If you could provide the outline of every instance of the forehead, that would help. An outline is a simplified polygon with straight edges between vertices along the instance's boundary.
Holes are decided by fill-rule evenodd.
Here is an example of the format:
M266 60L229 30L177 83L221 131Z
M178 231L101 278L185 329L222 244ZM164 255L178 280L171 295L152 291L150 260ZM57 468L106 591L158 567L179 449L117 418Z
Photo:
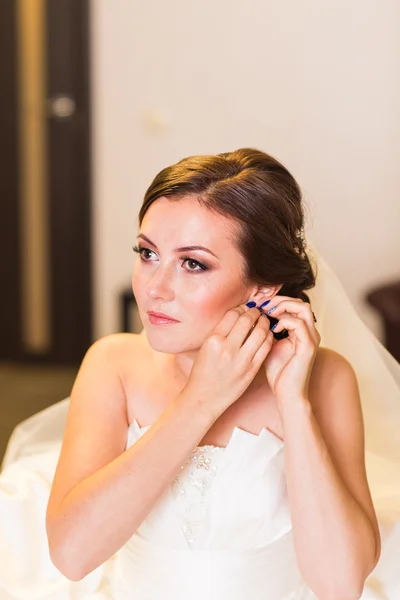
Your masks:
M198 244L205 245L209 244L210 249L221 247L229 242L231 245L237 229L237 225L233 219L222 215L210 210L200 203L195 197L188 196L178 200L172 200L166 197L161 197L154 201L146 213L142 221L141 232L157 243L162 241L167 243L172 240L180 245Z

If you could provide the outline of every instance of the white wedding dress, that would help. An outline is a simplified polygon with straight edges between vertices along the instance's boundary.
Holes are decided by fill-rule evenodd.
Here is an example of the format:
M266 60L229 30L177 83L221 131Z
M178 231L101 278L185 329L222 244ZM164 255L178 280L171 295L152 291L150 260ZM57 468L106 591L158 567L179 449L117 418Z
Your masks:
M285 483L283 442L267 429L262 429L258 436L236 427L225 449L209 445L197 447L151 513L120 552L118 558L119 575L116 579L121 597L126 599L195 600L242 600L246 598L257 600L309 600L317 598L306 587L298 570L294 551L291 522ZM130 426L128 444L133 444L149 427L140 428L135 420Z
M302 580L295 557L284 471L283 442L266 428L256 435L235 427L226 449L209 445L197 447L133 536L115 555L81 581L73 583L60 574L49 559L44 519L47 501L60 449L60 412L66 415L69 397L61 402L35 415L18 426L10 439L0 475L0 498L2 541L0 576L0 600L62 600L66 599L167 600L315 600L315 596ZM127 433L127 449L150 427L140 427L137 421L132 422ZM28 441L37 439L40 429L41 445Z
M208 445L194 448L193 453L135 533L116 554L79 582L67 580L55 567L49 558L45 526L45 511L59 454L69 397L19 424L10 438L0 475L0 600L317 600L315 596L303 580L298 569L294 547L284 468L284 442L264 427L258 436L235 426L226 449ZM381 570L391 585L400 586L399 545L386 548L386 555L382 557ZM368 579L361 600L399 600L397 592L389 596L379 593L380 580L375 577L375 570ZM127 448L133 444L148 428L133 421L127 431Z

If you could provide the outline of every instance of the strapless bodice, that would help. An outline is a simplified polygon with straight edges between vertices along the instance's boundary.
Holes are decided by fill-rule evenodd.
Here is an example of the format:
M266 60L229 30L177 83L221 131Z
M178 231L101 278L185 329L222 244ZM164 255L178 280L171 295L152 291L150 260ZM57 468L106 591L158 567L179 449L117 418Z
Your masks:
M292 528L284 469L284 442L264 427L258 436L235 426L226 448L209 445L197 446L135 533L118 552L118 592L121 600L248 600L315 600L315 596L305 584L298 569L293 542ZM151 426L141 427L135 419L128 429L127 449Z
M211 445L196 448L137 531L118 552L80 581L69 581L57 570L50 558L45 523L46 508L57 463L59 458L69 398L34 415L16 428L8 446L0 478L0 600L100 600L317 600L299 574L293 543L292 528L284 470L284 443L266 428L257 435L235 428L226 448L213 450ZM398 569L399 529L398 522L383 535L383 552L379 567L368 579L361 600L398 600L400 596ZM133 422L128 430L127 448L136 442L149 427ZM382 495L395 506L397 486L389 489L381 487Z

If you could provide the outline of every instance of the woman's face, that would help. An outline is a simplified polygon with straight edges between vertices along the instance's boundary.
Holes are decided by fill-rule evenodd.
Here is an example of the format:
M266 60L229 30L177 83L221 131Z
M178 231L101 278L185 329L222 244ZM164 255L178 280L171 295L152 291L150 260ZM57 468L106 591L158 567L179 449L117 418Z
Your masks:
M183 199L172 201L165 197L158 198L149 208L143 220L137 240L137 246L143 249L135 262L132 278L132 287L149 344L154 349L161 352L174 353L198 349L206 337L229 309L249 300L252 287L242 281L241 274L244 270L243 258L234 245L235 224L232 220L210 211L200 204L195 198L188 196ZM150 322L147 311L162 312L180 322L167 325L157 325ZM210 250L198 250L176 251L179 247L200 245ZM141 238L141 234L149 239Z

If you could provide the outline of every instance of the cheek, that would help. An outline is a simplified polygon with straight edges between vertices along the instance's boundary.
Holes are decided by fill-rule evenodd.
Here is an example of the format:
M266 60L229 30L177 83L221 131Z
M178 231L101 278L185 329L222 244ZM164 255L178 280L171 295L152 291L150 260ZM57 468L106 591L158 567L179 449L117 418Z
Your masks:
M216 289L213 287L203 287L196 291L192 290L192 294L185 296L185 307L188 313L200 318L205 321L210 321L214 322L219 320L227 310L235 306L234 302L235 294L237 294L237 290L231 290L226 288ZM238 298L237 305L241 302Z

